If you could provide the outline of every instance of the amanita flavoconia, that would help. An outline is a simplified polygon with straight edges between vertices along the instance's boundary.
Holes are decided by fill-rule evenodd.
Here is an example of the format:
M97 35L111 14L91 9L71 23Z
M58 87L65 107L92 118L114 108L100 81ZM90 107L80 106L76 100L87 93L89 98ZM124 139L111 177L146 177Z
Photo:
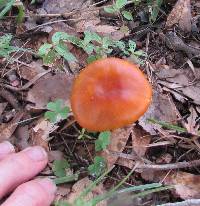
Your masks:
M125 60L114 58L107 58L98 60L90 64L80 72L73 85L71 96L71 106L76 120L81 126L91 131L104 131L119 128L137 121L147 110L152 98L152 90L151 86L145 77L145 76L137 66Z

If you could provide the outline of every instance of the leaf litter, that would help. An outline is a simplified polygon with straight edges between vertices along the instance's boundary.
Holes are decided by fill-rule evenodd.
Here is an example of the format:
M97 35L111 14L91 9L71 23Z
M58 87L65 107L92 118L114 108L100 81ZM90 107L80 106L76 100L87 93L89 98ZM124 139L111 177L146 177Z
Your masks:
M81 38L86 30L98 33L101 36L110 37L116 40L137 40L136 44L148 54L147 64L153 67L141 66L147 74L153 85L154 94L151 106L148 111L139 121L132 125L111 132L110 139L102 143L102 137L97 142L97 134L82 130L75 122L70 113L67 120L60 118L55 121L50 122L43 116L47 109L55 115L63 114L62 110L49 108L47 103L63 100L64 105L70 107L69 101L71 88L75 75L87 64L86 60L89 55L70 43L69 48L79 63L67 62L61 58L50 64L43 64L36 54L29 54L25 51L17 52L14 61L5 65L6 60L1 61L2 74L6 73L0 81L0 86L6 88L7 93L0 89L0 141L9 140L20 150L32 145L40 145L46 149L51 157L49 163L52 167L53 161L68 159L67 165L71 170L71 174L75 171L81 171L81 176L75 184L62 184L59 188L57 199L73 202L86 186L92 182L87 176L96 172L105 160L109 169L115 167L106 179L91 192L85 200L108 191L107 188L112 188L116 179L120 180L132 169L137 166L134 173L126 183L130 185L140 184L148 182L161 182L167 185L175 185L171 193L167 193L168 199L161 194L150 197L146 204L153 205L156 198L161 203L162 196L165 201L185 199L199 198L199 161L200 95L200 87L199 34L198 16L199 8L197 1L184 0L170 1L166 10L167 17L158 16L158 25L156 24L150 29L146 29L144 22L135 17L129 23L118 14L105 15L102 11L106 1L93 1L89 0L69 1L45 0L25 8L27 17L21 25L17 25L16 35L19 39L19 46L23 45L28 38L35 39L28 44L36 51L42 43L51 43L50 39L55 32L62 31ZM10 28L11 20L0 25L3 32L16 34ZM131 4L126 6L131 11L140 13L141 8ZM144 6L143 15L148 16L148 10L155 11L151 5ZM112 56L125 57L117 48L112 51ZM43 174L52 175L52 171L50 166ZM62 167L57 168L61 175L65 173ZM165 7L161 7L158 14L161 15ZM103 166L101 171L93 176L99 176L104 170ZM104 149L100 153L97 148ZM106 205L105 201L98 205ZM127 28L125 33L122 28ZM110 178L112 183L107 183ZM14 73L8 71L14 69ZM131 24L136 26L132 29ZM188 34L192 34L189 38Z

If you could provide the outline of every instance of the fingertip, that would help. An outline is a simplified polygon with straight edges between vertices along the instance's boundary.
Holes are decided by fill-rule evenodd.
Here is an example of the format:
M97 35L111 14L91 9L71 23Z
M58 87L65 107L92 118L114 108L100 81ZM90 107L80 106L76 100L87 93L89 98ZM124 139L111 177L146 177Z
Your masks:
M8 155L15 152L15 149L13 145L8 141L3 141L5 142L0 143L0 159L2 159L6 157Z
M45 179L39 179L37 180L40 185L41 185L43 189L49 193L51 195L55 195L57 188L55 184L52 180L48 178L43 178Z
M49 206L53 201L55 197L56 187L52 181L50 179L46 178L44 179L38 179L27 182L19 186L14 192L1 206L22 206L26 205L37 206Z

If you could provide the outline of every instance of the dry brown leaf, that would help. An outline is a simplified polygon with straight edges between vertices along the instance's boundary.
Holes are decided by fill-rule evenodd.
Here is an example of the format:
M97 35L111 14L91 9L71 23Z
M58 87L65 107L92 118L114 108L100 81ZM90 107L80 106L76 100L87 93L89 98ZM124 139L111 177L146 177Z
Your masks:
M50 163L56 160L60 160L64 159L64 155L63 152L62 152L59 150L52 150L48 152L48 158Z
M38 109L45 109L47 104L51 101L54 101L58 99L62 99L63 100L65 105L70 106L69 100L73 78L72 76L68 76L63 73L57 73L56 75L52 76L47 75L42 78L36 82L32 89L29 90L26 101L27 100L29 102L34 103L34 106L29 105L29 108Z
M31 64L27 65L21 65L17 70L18 73L21 78L25 79L30 81L31 80L35 77L40 73L42 73L46 71L42 66L42 62L40 61L33 61Z
M135 153L140 157L144 157L146 152L148 148L147 146L148 146L151 140L151 136L141 128L137 126L135 126L132 131L132 144L134 152Z
M182 30L187 32L191 32L191 18L192 20L191 11L191 4L190 0L178 0L173 9L169 15L167 19L166 26L167 27L171 27L175 24L179 24L179 26Z
M75 10L80 9L84 6L85 0L72 0L74 1L68 0L45 0L43 4L43 7L48 13L53 14L61 14L69 12Z
M120 40L125 37L125 36L129 34L129 33L128 31L125 35L125 33L119 30L119 27L108 25L94 25L89 28L91 30L89 31L95 32L101 35L101 36L105 36L109 37L114 40Z
M173 190L176 195L183 199L189 199L196 198L200 198L200 192L199 194L200 188L200 175L196 175L189 173L179 171L177 172L156 171L151 170L144 170L141 174L142 178L148 181L158 182L162 182L167 185L174 185L175 189Z
M38 145L43 147L47 150L49 150L48 143L49 138L49 134L56 130L58 127L58 126L52 123L51 123L47 120L43 118L42 118L37 121L37 125L33 128L32 127L31 135L32 145Z
M149 109L148 110L144 115L143 117L139 119L139 125L143 127L143 129L153 135L156 134L155 130L161 127L158 125L149 123L148 120L150 118L157 119L155 120L165 121L170 123L176 123L177 119L176 114L174 111L172 104L171 105L169 97L161 93L154 90L154 92L152 102Z
M12 120L8 123L4 123L0 125L0 142L7 140L10 138L16 129L18 125L17 123L21 120L24 114L22 111L19 111Z
M180 172L179 170L179 172L169 175L165 178L164 183L170 185L175 185L175 192L180 198L185 199L200 198L200 192L199 194L200 188L200 175L196 175L184 172Z
M72 192L69 195L67 199L67 200L69 203L73 203L75 199L79 196L84 189L89 186L92 182L88 177L86 177L80 180L76 183L74 184L72 188ZM104 188L102 183L101 183L93 189L84 199L86 201L88 201L97 196L102 194L106 192ZM97 206L105 206L107 205L106 201L103 201L99 203L98 202Z
M107 167L110 168L115 164L118 158L118 156L112 153L118 152L116 153L121 152L123 151L128 139L130 135L132 130L132 126L129 126L119 129L113 131L111 135L111 141L109 145L106 150L102 151L99 155L106 159L107 163Z
M188 110L190 110L190 115L187 119L187 124L186 122L185 127L189 133L196 135L198 135L198 131L200 126L199 124L197 124L198 115L194 107L192 107Z
M126 167L130 169L134 169L133 168L135 165L137 163L133 160L128 159L123 157L119 157L116 163L119 165Z
M2 114L8 103L4 102L5 103L0 103L0 116Z
M27 125L21 125L23 126L19 126L16 130L14 136L15 134L16 139L15 144L20 151L23 150L28 147L31 146L28 141L29 141L29 126Z
M101 21L100 22L99 11L97 10L93 10L95 11L83 11L80 13L78 13L74 15L73 16L74 19L80 19L75 25L76 31L79 32L85 32L83 31L94 29L96 25L100 23Z
M163 85L165 90L172 92L175 96L176 97L184 102L187 99L185 98L192 99L195 104L199 104L200 106L200 95L196 95L199 94L200 94L200 81L195 81L192 85L191 83L194 79L191 74L192 74L191 70L186 68L187 69L178 69L180 70L174 69L167 69L169 70L161 69L158 73L157 71L157 76L158 76L160 80L156 81L160 84ZM181 96L184 98L180 99L180 97ZM200 71L197 71L197 75L199 72ZM178 96L176 96L176 92Z

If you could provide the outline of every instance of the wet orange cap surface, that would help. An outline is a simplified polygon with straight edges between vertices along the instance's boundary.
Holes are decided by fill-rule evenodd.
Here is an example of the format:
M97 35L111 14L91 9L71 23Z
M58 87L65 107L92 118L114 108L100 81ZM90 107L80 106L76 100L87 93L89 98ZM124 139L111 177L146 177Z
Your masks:
M145 76L137 66L125 60L114 58L106 58L104 59L98 60L90 64L80 72L73 85L71 96L71 105L75 118L80 125L81 126L91 131L103 131L110 130L122 127L137 121L146 111L151 103L152 93L152 88Z

